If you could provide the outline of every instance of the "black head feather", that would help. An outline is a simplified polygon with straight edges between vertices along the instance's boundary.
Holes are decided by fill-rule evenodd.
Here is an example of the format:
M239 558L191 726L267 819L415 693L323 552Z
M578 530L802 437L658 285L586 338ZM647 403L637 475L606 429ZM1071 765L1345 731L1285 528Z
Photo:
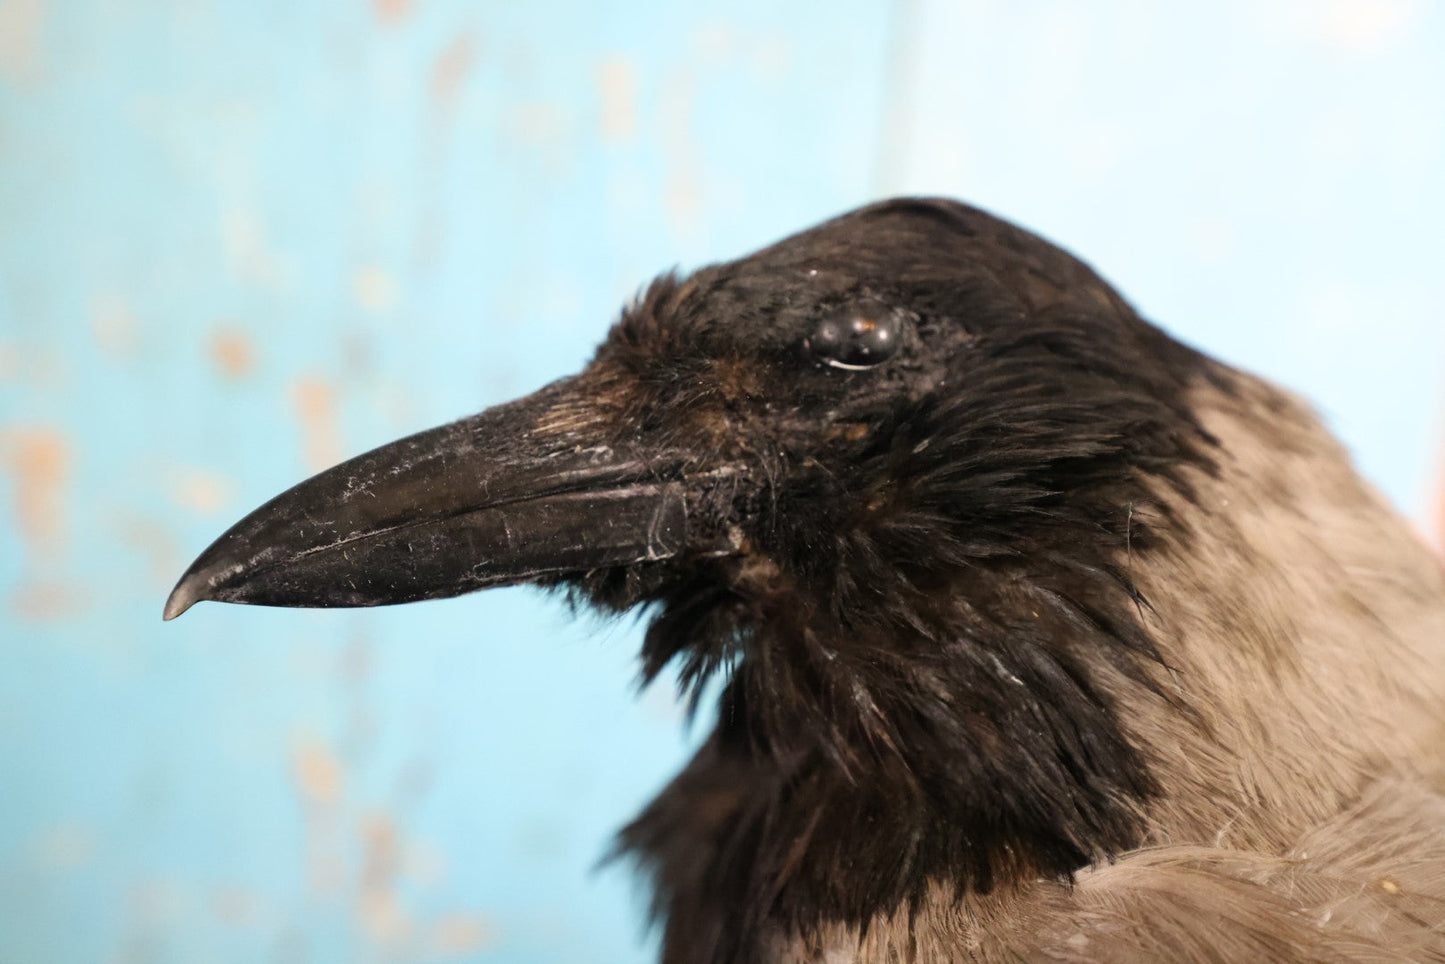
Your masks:
M716 670L729 673L714 734L689 767L622 836L620 845L653 873L670 962L751 961L770 930L806 934L824 920L858 923L919 898L934 881L964 893L1027 874L1062 875L1138 843L1141 809L1153 790L1146 748L1130 744L1096 678L1099 665L1142 679L1140 662L1158 659L1128 567L1146 564L1157 537L1144 518L1171 520L1158 492L1190 498L1183 467L1210 467L1212 441L1185 404L1190 385L1221 378L1213 364L1149 326L1085 265L1037 237L956 202L911 199L864 208L736 262L657 282L615 328L593 367L622 373L633 387L622 423L630 432L676 432L711 459L742 458L760 467L749 484L719 485L712 514L744 528L745 553L593 572L572 585L606 608L654 607L642 655L647 680L675 661L693 695ZM850 308L905 316L901 350L871 370L841 371L809 355L809 332Z

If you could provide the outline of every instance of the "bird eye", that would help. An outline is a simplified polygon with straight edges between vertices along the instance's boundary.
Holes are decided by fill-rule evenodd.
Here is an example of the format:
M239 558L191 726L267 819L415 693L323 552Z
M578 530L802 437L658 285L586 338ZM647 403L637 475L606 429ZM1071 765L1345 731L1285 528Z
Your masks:
M821 321L804 344L808 353L822 363L838 368L853 370L867 369L881 363L895 354L901 337L901 322L898 313L881 308L874 310L861 311L855 310L830 316Z

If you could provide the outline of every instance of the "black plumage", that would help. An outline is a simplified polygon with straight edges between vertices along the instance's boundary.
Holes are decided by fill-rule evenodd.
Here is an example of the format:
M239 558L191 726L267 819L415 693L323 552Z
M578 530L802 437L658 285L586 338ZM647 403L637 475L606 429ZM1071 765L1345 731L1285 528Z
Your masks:
M1170 681L1175 670L1142 580L1160 554L1186 559L1217 508L1199 489L1220 476L1230 448L1199 414L1201 392L1240 408L1262 407L1235 373L1172 340L1146 322L1083 263L1037 237L975 209L944 200L900 200L860 209L730 264L658 280L623 315L584 372L509 406L371 453L284 494L217 541L178 585L168 616L200 598L293 605L371 605L531 580L612 611L649 608L641 666L648 681L674 663L694 700L717 673L726 675L715 729L693 762L621 835L618 849L651 873L671 964L823 959L825 928L866 938L875 921L919 914L939 887L958 900L1070 875L1162 838L1154 810L1172 792L1150 736L1124 703L1154 699L1186 727L1208 733L1211 713Z

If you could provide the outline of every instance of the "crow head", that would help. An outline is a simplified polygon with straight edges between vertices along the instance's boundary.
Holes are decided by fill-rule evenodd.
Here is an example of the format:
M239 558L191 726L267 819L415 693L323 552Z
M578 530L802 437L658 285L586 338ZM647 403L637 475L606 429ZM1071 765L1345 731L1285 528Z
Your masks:
M695 764L624 837L658 873L661 910L699 946L733 947L768 920L863 919L942 878L966 889L986 889L1002 874L1066 872L1137 842L1140 813L1154 786L1144 750L1126 737L1100 673L1136 678L1157 657L1131 573L1160 541L1189 537L1172 507L1190 501L1189 473L1209 470L1214 444L1186 407L1187 389L1221 370L1144 322L1085 265L1040 239L974 209L941 200L901 200L863 208L737 261L657 281L622 316L585 370L517 401L383 447L326 471L260 507L209 547L180 580L165 609L170 619L200 599L287 606L364 606L411 601L526 581L561 587L606 609L653 608L642 659L648 679L674 660L693 693L717 669L729 673L717 731Z

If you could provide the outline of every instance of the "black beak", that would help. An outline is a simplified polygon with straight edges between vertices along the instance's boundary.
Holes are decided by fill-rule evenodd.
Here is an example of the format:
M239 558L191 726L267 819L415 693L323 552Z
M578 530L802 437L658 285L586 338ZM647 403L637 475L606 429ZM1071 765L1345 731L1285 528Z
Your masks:
M292 607L358 607L452 596L484 588L674 557L685 551L721 556L738 550L739 536L725 518L742 469L735 464L699 468L696 454L615 443L616 426L607 424L573 378L478 415L388 444L319 474L261 506L217 539L184 573L165 604L164 619L173 619L200 600Z

